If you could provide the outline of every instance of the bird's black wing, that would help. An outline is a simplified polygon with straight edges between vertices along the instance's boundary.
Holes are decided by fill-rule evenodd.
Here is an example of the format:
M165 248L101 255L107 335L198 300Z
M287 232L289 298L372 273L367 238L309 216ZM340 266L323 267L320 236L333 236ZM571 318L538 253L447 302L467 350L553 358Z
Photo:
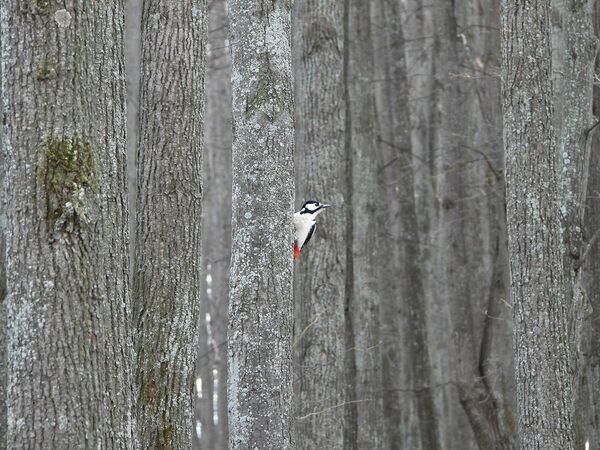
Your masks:
M315 231L316 227L316 223L314 223L310 229L307 236L305 241L302 246L302 248L307 245Z

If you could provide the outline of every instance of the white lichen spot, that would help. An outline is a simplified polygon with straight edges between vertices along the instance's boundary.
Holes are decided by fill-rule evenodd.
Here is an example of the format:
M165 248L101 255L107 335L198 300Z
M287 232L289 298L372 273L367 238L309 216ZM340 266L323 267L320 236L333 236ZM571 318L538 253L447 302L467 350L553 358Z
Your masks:
M252 213L249 211L245 213L244 217L247 219L251 219L252 217Z
M60 431L63 431L67 429L68 425L68 418L65 416L61 415L58 419L58 427Z
M54 18L56 22L60 28L68 28L71 22L71 15L68 11L64 9L60 9L59 11L58 9L54 15Z

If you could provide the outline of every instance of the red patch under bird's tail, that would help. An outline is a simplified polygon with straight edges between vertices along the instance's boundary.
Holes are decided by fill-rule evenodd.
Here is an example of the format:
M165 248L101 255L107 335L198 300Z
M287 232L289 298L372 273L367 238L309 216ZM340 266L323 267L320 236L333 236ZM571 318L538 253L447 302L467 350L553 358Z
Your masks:
M299 258L300 254L300 249L296 243L294 243L294 260L297 260Z

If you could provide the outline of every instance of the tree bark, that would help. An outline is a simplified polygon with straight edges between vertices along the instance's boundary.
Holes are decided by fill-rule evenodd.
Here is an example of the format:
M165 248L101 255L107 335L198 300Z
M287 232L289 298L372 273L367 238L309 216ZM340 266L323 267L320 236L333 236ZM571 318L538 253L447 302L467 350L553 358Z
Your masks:
M296 397L298 404L295 415L298 448L311 449L321 446L332 450L344 448L344 420L345 382L345 337L346 217L348 205L346 201L346 174L347 160L344 143L346 101L344 94L344 23L344 2L340 0L298 0L295 4L294 39L296 110L296 129L298 176L298 191L304 200L315 199L335 205L319 222L315 247L309 247L300 260L296 289L295 335L296 371Z
M503 92L509 258L511 262L511 285L515 324L515 356L521 449L574 449L573 413L576 377L575 356L578 350L573 347L570 330L573 306L565 292L565 268L561 251L561 220L558 205L561 179L558 172L552 78L551 5L549 0L506 0L502 15L503 39Z
M99 4L94 2L70 1L60 5L47 1L4 1L1 6L2 80L5 113L3 147L6 154L7 230L7 329L8 385L6 402L8 420L7 447L13 449L38 448L127 448L135 448L131 374L132 352L127 254L127 198L125 174L126 160L123 55L123 3Z
M565 299L570 305L569 320L572 354L574 367L579 377L584 376L584 355L580 352L584 318L589 312L589 301L584 291L581 266L581 258L587 247L584 231L584 221L590 157L590 141L588 131L592 125L592 114L594 67L597 45L592 22L592 8L594 2L587 0L552 0L552 31L555 118L558 164L557 169L560 176L559 196L562 225L563 252L565 276ZM583 405L573 405L575 413L574 422L576 437L575 448L583 448L585 444L583 425ZM574 385L574 395L578 404L580 396L585 394L579 392L583 378L579 378Z
M294 139L292 79L291 74L291 2L287 0L258 1L232 0L230 4L232 63L233 148L232 251L230 291L229 354L228 388L229 407L230 449L270 448L293 449L291 423L293 295L292 218L294 197L293 158Z
M437 420L433 395L427 333L425 292L423 288L424 276L419 256L420 246L415 199L412 147L410 137L409 97L403 28L400 5L396 0L380 0L376 4L374 37L378 86L379 160L378 174L386 188L380 208L380 228L377 235L385 242L387 251L381 251L380 268L381 318L384 396L383 401L385 422L388 440L383 447L393 449L415 449L432 450L440 448Z
M378 262L377 233L377 208L381 195L377 177L377 159L375 141L376 114L373 84L373 47L370 18L370 4L361 0L346 0L346 92L347 98L346 121L346 142L349 161L347 213L348 226L347 275L346 291L348 314L347 354L351 361L349 385L351 393L348 397L349 423L345 424L349 428L356 427L346 436L347 448L381 448L387 440L384 436L381 345L379 333L379 310L380 304L376 270Z
M192 444L193 390L199 322L200 274L201 163L203 146L204 76L206 34L206 1L191 0L178 3L144 0L142 19L142 67L140 105L140 138L138 154L138 202L134 287L136 296L135 309L138 396L137 417L141 448L189 448Z
M585 221L584 240L587 244L582 256L583 268L583 282L592 311L585 319L582 350L585 358L583 390L579 393L583 415L583 432L591 450L600 448L600 278L600 265L596 262L600 261L600 234L597 227L600 222L600 135L597 127L587 133L587 138L591 143ZM593 115L596 122L600 116L600 89L596 85L593 91ZM596 40L600 35L600 3L594 2L594 27ZM596 60L595 72L600 71L600 61Z

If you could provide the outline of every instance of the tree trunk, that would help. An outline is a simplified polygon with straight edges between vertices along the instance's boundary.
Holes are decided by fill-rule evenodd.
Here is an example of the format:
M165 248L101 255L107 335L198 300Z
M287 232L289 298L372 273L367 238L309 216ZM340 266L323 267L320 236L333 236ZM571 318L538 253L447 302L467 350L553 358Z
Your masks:
M591 314L587 316L584 326L584 333L583 352L585 356L584 377L583 388L579 395L584 412L583 419L583 432L589 444L589 449L600 449L600 266L598 262L600 258L600 234L597 227L600 222L600 135L597 125L586 138L591 141L591 148L589 166L589 181L587 191L584 237L588 247L581 257L584 265L583 272L585 290L592 309ZM600 90L597 85L593 91L593 114L596 121L600 116ZM596 40L600 35L600 3L594 2L594 27ZM596 60L595 72L600 71L600 61Z
M432 382L428 346L423 273L419 257L420 245L416 213L412 150L410 135L407 69L400 6L396 0L378 0L375 17L375 38L377 80L384 80L378 84L378 118L380 133L378 142L380 155L379 174L386 189L380 208L380 229L377 233L385 243L387 251L381 252L379 290L382 296L381 317L384 395L383 402L388 441L383 447L393 449L435 450L440 447L436 414L431 386Z
M299 193L302 200L316 199L335 205L320 220L317 233L318 242L304 252L300 261L296 289L295 348L297 369L296 397L298 404L296 413L297 448L312 449L320 446L332 450L344 448L343 432L344 422L345 379L344 375L346 354L345 339L346 216L348 208L346 200L346 174L347 158L344 147L345 115L343 43L344 35L344 2L340 0L299 0L295 2L294 45L296 84L296 131Z
M206 1L190 0L176 3L144 0L142 17L142 65L140 107L140 137L138 159L138 202L134 286L136 297L135 309L138 397L137 416L141 448L190 448L193 428L193 390L199 322L200 272L201 165L203 144L204 74L206 31Z
M288 449L293 447L291 423L293 295L292 218L294 198L293 151L294 145L293 98L291 72L291 2L287 0L260 1L232 0L230 6L232 61L233 148L232 251L230 293L229 351L229 372L228 377L230 449L271 448Z
M502 16L503 36L503 88L508 232L511 267L511 285L515 324L515 356L521 449L574 449L573 412L576 377L575 356L577 350L572 345L570 330L573 305L565 291L565 276L561 246L561 219L557 205L561 179L557 171L557 148L554 124L552 48L550 34L551 5L549 0L506 0Z
M584 234L584 220L589 168L590 150L588 131L592 125L592 112L594 67L597 45L592 23L592 0L552 0L552 28L554 95L556 136L558 160L557 170L560 175L559 197L562 226L564 268L565 272L565 296L569 309L569 321L573 362L578 376L583 377L585 360L580 350L584 316L588 313L589 303L583 288L581 265L581 257L586 250L587 244ZM575 413L574 422L576 437L575 448L582 448L586 445L583 436L583 405L573 405ZM581 377L574 385L574 395L578 403L580 397Z
M135 447L131 374L132 352L127 255L127 215L125 121L123 57L123 3L100 4L95 2L69 1L60 6L50 1L25 2L12 0L1 2L2 78L5 113L3 148L6 153L7 225L7 329L8 385L6 402L8 419L7 446L12 449L39 448L110 448L129 449Z
M369 3L361 0L346 0L346 53L347 57L346 78L347 110L346 114L347 148L349 161L347 213L349 230L348 235L347 301L349 330L347 335L348 353L351 363L350 384L353 395L348 396L349 422L346 427L355 427L355 435L349 434L347 438L348 448L369 449L380 449L386 441L384 437L381 346L379 332L379 309L380 305L376 269L379 262L376 236L377 230L377 207L381 197L377 176L377 158L375 142L376 112L373 86L374 74L373 45L372 41Z

